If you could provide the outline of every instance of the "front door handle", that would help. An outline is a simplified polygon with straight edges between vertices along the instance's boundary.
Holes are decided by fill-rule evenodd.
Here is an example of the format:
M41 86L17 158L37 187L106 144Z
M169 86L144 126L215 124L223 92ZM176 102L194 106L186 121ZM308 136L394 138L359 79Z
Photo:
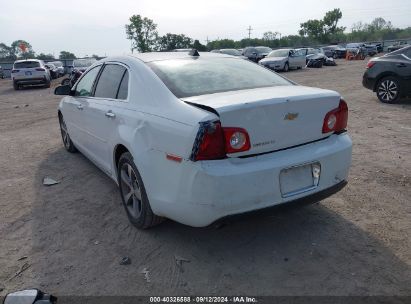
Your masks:
M402 63L399 63L395 65L398 67L406 67L406 64Z
M78 104L80 105L77 105L77 109L82 110L83 110L84 106L82 104Z
M110 110L104 114L106 115L104 116L111 118L115 118L116 115Z

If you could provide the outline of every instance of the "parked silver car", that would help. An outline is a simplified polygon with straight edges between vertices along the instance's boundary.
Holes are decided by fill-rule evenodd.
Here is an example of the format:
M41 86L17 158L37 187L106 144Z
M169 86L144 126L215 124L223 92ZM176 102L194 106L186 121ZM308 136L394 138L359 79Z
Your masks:
M306 65L306 59L305 55L301 52L293 49L277 49L269 53L267 57L259 61L259 64L263 66L274 70L278 70L287 71L290 69L300 69Z

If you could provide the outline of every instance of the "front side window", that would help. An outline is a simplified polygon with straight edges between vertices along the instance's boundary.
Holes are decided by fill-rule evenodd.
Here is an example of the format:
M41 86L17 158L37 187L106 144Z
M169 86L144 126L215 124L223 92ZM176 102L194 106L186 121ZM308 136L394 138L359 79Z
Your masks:
M104 68L98 81L95 92L94 96L104 98L116 99L119 89L120 84L123 78L126 68L122 66L114 64L107 64Z
M155 61L148 64L174 95L180 98L230 91L267 87L292 85L292 83L280 76L258 65L245 60L233 58L210 58L202 59L201 57L197 59L192 58Z
M97 75L101 67L102 66L97 66L92 69L85 74L78 83L75 89L75 91L74 96L78 96L83 97L91 96L92 92L93 85Z

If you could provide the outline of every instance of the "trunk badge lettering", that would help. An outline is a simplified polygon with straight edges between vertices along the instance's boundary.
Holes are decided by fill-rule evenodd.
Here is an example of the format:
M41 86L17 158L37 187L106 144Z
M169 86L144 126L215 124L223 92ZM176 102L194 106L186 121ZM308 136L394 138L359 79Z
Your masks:
M284 120L289 120L291 121L296 119L299 115L299 113L287 113L284 118Z

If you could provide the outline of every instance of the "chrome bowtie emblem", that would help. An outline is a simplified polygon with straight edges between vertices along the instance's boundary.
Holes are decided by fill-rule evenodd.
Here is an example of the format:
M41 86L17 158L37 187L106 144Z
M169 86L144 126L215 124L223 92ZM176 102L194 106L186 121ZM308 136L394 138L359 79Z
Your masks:
M284 118L284 120L295 120L299 115L299 113L287 113Z

